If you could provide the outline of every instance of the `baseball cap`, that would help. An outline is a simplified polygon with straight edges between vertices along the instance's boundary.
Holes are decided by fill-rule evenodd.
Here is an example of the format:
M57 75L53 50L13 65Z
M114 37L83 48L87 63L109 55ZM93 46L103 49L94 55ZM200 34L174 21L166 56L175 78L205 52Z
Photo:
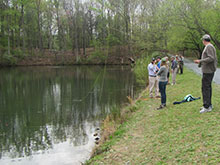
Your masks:
M151 61L155 61L155 57L154 59L153 57Z
M205 40L210 41L211 39L210 35L206 34L202 37L202 40Z
M160 60L162 61L166 61L166 58L165 57Z

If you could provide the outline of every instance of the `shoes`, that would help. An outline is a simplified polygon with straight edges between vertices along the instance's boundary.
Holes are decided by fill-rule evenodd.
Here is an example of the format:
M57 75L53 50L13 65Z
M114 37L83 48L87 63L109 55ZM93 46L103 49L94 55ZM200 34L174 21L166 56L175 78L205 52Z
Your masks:
M156 98L161 98L161 96L156 96Z
M162 109L167 106L165 105L161 105L156 109L158 110Z
M201 111L199 112L202 113L211 112L212 110L212 108L211 107L207 108L203 107Z
M212 110L214 108L213 105L209 105L211 106L207 109L211 109ZM200 107L200 111L201 110L205 107Z

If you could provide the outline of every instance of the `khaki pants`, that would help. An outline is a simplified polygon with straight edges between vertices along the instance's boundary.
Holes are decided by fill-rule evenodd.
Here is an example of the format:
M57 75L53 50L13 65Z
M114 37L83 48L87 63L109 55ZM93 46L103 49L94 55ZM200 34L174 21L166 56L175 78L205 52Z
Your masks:
M158 77L150 77L149 75L149 96L152 97L153 97L153 88L155 88L155 96L159 96L159 88Z
M175 84L176 84L176 80L177 68L173 69L172 70L172 83Z

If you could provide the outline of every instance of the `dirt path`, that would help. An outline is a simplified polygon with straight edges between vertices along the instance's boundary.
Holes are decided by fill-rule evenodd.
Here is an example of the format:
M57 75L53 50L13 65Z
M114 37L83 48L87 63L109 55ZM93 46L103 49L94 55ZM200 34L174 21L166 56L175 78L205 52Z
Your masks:
M194 71L196 73L200 75L202 75L201 68L199 68L197 64L193 63L194 62L188 59L184 59L184 63L187 68ZM216 84L220 84L220 69L219 67L215 73L215 75L213 80Z

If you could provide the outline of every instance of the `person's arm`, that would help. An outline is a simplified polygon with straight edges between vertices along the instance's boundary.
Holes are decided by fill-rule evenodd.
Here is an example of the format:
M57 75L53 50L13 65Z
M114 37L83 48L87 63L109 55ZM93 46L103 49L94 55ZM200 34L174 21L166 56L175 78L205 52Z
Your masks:
M150 71L154 72L154 66L153 65L149 65L148 68Z
M171 70L173 70L173 60L171 63Z
M206 58L200 60L200 64L201 62L204 63L202 62L206 63L209 63L214 61L215 60L214 57L215 52L213 48L211 46L207 46L206 52L207 56L208 57L204 57Z
M161 67L157 74L159 76L163 73L165 68L163 67Z
M208 56L203 59L198 60L194 60L195 63L199 64L203 62L205 63L209 63L214 61L214 53L215 53L213 48L211 46L207 46L207 47L204 53L208 54L206 55Z
M156 64L156 71L154 72L158 72L160 69Z
M200 62L200 60L194 60L194 63L199 64Z

